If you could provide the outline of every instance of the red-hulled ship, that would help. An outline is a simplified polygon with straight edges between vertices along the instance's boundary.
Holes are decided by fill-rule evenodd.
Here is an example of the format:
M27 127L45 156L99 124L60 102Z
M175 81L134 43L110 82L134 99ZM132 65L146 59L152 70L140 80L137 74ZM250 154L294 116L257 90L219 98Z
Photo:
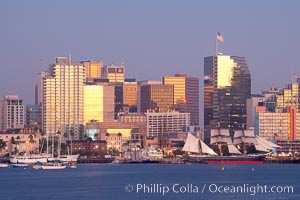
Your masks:
M280 147L259 137L254 137L254 130L241 130L235 131L234 139L233 143L229 134L229 129L211 129L211 140L210 145L218 148L220 155L218 155L209 147L201 140L195 136L189 133L185 144L182 150L188 152L201 154L203 155L193 155L190 157L197 157L201 163L214 164L262 164L265 157L265 154L247 154L246 150L249 145L254 145L257 151L262 152L269 152L273 147ZM223 155L224 145L228 148L228 155ZM243 150L243 154L239 151L238 147Z

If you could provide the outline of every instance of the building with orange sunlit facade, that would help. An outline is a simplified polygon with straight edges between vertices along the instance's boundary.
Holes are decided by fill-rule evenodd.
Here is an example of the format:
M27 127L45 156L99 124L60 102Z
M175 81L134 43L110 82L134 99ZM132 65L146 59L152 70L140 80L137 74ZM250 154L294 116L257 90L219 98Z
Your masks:
M86 78L101 78L102 69L103 65L103 62L101 61L81 61L81 63L84 67L85 68L85 72Z
M119 82L123 83L125 78L125 67L123 66L117 66L113 64L114 65L109 65L102 68L102 78L110 80L108 81L114 83Z
M89 121L94 120L101 122L106 121L113 121L114 119L114 86L102 85L85 85L84 88L84 124L88 123Z
M125 112L125 108L124 107L128 107L128 112L137 112L138 96L138 86L137 82L124 82L123 84L123 109Z
M172 85L163 85L157 84L151 85L153 84L149 85L143 85L140 87L141 93L140 91L141 103L141 112L153 111L156 112L167 112L173 110L174 110L174 86Z
M168 85L173 85L174 87L174 106L175 110L184 113L190 113L191 120L191 124L196 125L200 124L199 123L199 78L195 77L188 77L184 74L177 74L174 76L164 76L163 79L163 84Z

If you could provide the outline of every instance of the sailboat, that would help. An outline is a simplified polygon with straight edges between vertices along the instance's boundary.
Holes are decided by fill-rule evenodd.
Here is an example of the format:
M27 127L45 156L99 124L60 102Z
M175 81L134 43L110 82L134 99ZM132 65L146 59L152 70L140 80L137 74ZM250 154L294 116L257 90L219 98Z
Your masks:
M261 138L254 136L254 130L235 130L234 134L234 138L233 143L229 133L229 129L223 129L217 128L219 129L211 129L211 139L210 144L217 146L220 152L220 156L218 156L212 159L206 159L207 164L263 164L263 161L266 156L265 153L270 151L270 148L280 147L278 145L271 143ZM253 145L258 152L264 152L257 154L250 154L245 150L250 146ZM228 155L223 155L224 146L228 147ZM242 147L242 153L236 146L236 145Z
M280 146L267 141L260 137L255 137L253 131L254 130L247 130L235 131L234 141L233 143L229 133L229 129L211 129L211 138L210 145L216 147L219 151L220 155L218 155L209 147L201 140L192 134L188 133L187 139L182 151L190 152L199 154L203 154L197 156L202 159L202 161L208 164L263 164L263 159L265 158L265 154L249 154L245 151L246 147L250 145L254 145L257 151L264 152L269 152L273 148L277 148ZM243 154L239 150L235 145L241 145L244 149ZM223 152L224 148L222 147L227 147L228 151L228 155L224 155L225 153Z
M209 147L199 138L189 132L188 133L187 138L183 148L181 150L193 154L189 154L189 162L190 162L205 163L203 160L204 158L212 156L217 156L217 154ZM199 160L193 160L195 159L201 159Z
M16 155L12 156L9 158L9 162L12 164L16 164L20 163L27 164L34 164L38 162L45 163L47 162L48 154L42 154L41 152L43 147L43 143L42 142L42 146L39 154L29 154L29 155L25 153L26 154L20 155Z

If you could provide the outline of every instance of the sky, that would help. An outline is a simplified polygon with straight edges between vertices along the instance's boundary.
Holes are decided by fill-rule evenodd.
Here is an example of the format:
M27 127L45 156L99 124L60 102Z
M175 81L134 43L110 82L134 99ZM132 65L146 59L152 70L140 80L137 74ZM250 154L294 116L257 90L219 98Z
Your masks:
M273 81L276 87L283 87L289 82L293 82L293 74L300 74L300 61L299 57L300 39L300 28L298 20L300 19L300 1L258 0L245 1L235 0L209 0L205 1L193 0L119 0L99 1L84 0L80 1L54 0L49 1L29 0L25 1L9 0L1 0L0 5L0 96L9 95L17 95L24 99L26 104L34 104L34 88L37 78L37 73L46 70L49 64L54 62L57 56L67 56L71 54L72 60L102 60L105 65L125 63L126 77L134 77L138 80L159 79L164 75L173 75L177 73L185 73L190 76L199 77L202 86L204 58L215 54L216 33L220 32L226 41L220 45L220 50L223 54L245 56L252 78L252 93L259 93L263 90L270 88Z

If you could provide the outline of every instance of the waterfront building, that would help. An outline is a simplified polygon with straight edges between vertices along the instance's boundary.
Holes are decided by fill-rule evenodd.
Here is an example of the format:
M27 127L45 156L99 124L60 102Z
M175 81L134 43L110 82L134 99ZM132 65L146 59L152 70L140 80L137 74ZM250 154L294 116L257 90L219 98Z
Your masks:
M206 140L209 136L209 130L216 127L225 128L229 128L231 131L231 136L233 136L233 130L236 130L244 128L246 121L246 99L250 98L251 92L251 77L244 57L224 55L219 54L219 55L207 57L204 58L204 124L206 131Z
M108 65L102 68L102 78L110 80L108 81L114 83L119 82L123 83L125 78L125 67L123 66L117 66L113 64L112 65Z
M85 85L84 88L84 125L89 122L89 121L94 120L101 122L106 121L113 121L114 119L114 86L104 85Z
M300 113L297 112L297 108L295 106L291 106L287 107L286 112L267 112L265 107L263 106L259 106L256 110L256 119L258 122L258 128L257 126L259 136L270 140L275 138L275 136L277 140L286 140L291 141L296 140L300 140Z
M140 93L141 103L140 101L141 108L141 112L153 111L158 112L166 112L174 110L174 86L172 85L153 84L152 82L143 82L140 87Z
M11 95L7 95L2 99L0 101L0 130L4 130L18 128L24 128L24 109L23 100L16 96Z
M49 135L54 134L59 131L62 133L67 132L74 132L74 138L78 139L82 137L84 132L84 95L85 73L83 65L79 63L72 63L65 57L58 57L55 64L50 64L47 75L43 80L43 86L44 90L43 95L42 118L43 126L43 131Z
M41 131L42 129L42 113L41 106L39 105L27 105L26 108L26 127L29 128L36 128Z
M96 153L103 154L103 155L107 153L107 144L105 140L93 140L90 138L84 140L83 139L79 140L73 140L72 142L72 146L73 152L77 153L82 152L86 153L87 152L92 153ZM68 141L68 145L70 145L70 141Z
M176 111L168 112L160 112L162 113L154 112L150 112L148 111L144 114L146 114L147 126L147 137L156 137L160 140L162 137L167 136L168 133L173 132L180 132L184 130L189 126L190 126L190 113L180 113Z
M116 150L120 152L122 149L122 134L120 133L109 133L105 134L105 139L107 143L107 147L108 151L116 151Z
M163 84L168 85L173 85L174 87L174 109L177 111L184 113L190 113L191 115L191 124L195 125L199 125L199 92L199 78L195 77L188 77L184 74L175 74L175 76L164 76L163 79Z
M33 128L15 128L13 129L9 129L5 131L0 131L0 139L2 139L5 143L6 141L6 146L4 150L6 153L13 154L24 152L28 154L31 152L39 153L39 138L40 136L38 131Z

